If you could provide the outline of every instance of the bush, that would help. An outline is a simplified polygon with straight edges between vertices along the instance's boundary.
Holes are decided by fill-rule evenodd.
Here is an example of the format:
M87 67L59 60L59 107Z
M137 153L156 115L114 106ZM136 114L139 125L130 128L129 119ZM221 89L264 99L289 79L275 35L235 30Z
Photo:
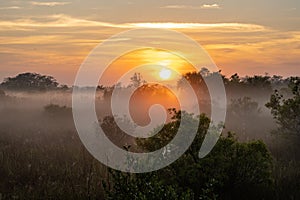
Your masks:
M119 172L111 171L114 185L112 189L107 191L108 196L112 199L205 199L215 199L220 196L223 199L265 199L270 198L273 186L272 169L273 169L272 158L264 143L260 141L256 141L245 143L239 143L230 132L228 136L220 138L212 152L206 157L200 160L197 156L205 134L210 121L207 117L201 114L198 134L193 143L187 152L178 160L169 166L158 171L146 174L132 175ZM172 138L176 133L181 115L187 113L175 112L174 120L168 124L154 137L136 141L147 151L152 151L164 145L164 141Z

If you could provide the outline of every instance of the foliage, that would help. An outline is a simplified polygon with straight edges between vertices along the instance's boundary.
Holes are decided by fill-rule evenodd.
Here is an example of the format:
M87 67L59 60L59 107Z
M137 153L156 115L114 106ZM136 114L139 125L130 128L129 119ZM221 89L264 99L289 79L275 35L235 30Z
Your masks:
M229 130L234 130L234 131L239 133L238 138L244 141L256 135L256 137L258 136L259 132L259 131L263 129L257 125L263 124L262 123L262 115L261 117L262 111L260 107L259 108L259 103L253 100L252 98L248 97L242 97L244 98L232 99L231 101L227 108L227 114L226 129Z
M193 200L194 198L193 192L189 190L184 191L175 184L168 185L163 183L157 174L153 173L143 174L134 174L136 175L131 174L114 171L110 170L113 180L113 189L109 191L106 187L107 200L168 200ZM104 183L105 186L107 185Z
M139 73L134 73L134 75L130 78L131 82L130 88L131 87L137 88L146 83L145 79L144 81L142 75Z
M239 114L254 115L259 113L262 111L260 111L258 103L254 101L249 97L243 97L245 98L232 99L231 102L230 107L228 108L232 113L233 111L233 115L241 115Z
M54 104L48 104L50 105L46 105L44 108L45 113L46 113L51 116L59 117L63 117L69 114L71 114L72 111L71 108L70 108L66 106L62 106Z
M52 76L48 76L42 75L35 73L23 73L16 76L17 77L10 78L10 77L5 79L1 86L6 89L13 90L36 90L40 91L56 89L59 84L58 83Z
M270 82L271 77L267 75L263 76L260 76L256 75L252 77L246 77L244 81L245 84L250 86L254 89L261 89L263 91L268 92L272 90L271 81Z
M290 77L289 80L288 87L287 89L275 90L266 106L270 109L273 116L279 126L277 130L273 130L274 135L276 135L276 145L272 148L275 153L274 154L276 158L274 175L276 179L276 195L280 200L280 198L291 199L300 199L300 194L299 190L300 186L300 165L299 161L300 155L299 153L300 135L300 77Z
M223 77L227 91L228 99L234 99L231 103L229 115L233 123L229 130L237 130L241 122L246 124L247 134L256 134L256 138L268 137L268 146L275 158L272 165L272 159L264 143L260 141L238 142L236 138L240 138L242 132L238 131L236 136L231 133L222 136L213 150L208 156L202 159L198 158L199 149L210 121L205 115L195 116L180 111L170 110L174 116L171 122L165 125L161 131L153 137L145 140L139 139L135 141L144 152L153 151L166 145L176 134L182 114L189 118L191 123L199 116L200 120L198 133L192 145L181 158L171 165L158 171L145 174L130 174L113 171L102 165L89 154L81 143L75 130L70 108L58 105L47 105L41 113L41 104L32 105L35 109L23 109L25 101L18 96L14 97L16 93L4 89L17 89L21 91L47 91L48 87L35 87L39 84L22 85L20 79L7 85L7 79L1 85L5 91L0 91L1 108L0 133L0 199L104 199L102 186L105 186L107 199L300 199L300 170L299 157L295 157L299 152L297 145L291 145L287 141L299 142L299 130L297 124L299 125L299 78L284 79L279 76L266 76L240 77L236 74L229 78ZM134 145L123 145L133 138L120 139L124 138L113 117L106 117L102 120L102 127L113 142L131 152ZM278 89L272 96L268 106L271 110L280 127L276 132L286 136L279 137L272 135L264 129L267 120L272 120L270 115L259 115L260 111L259 106L271 95L270 84L273 89ZM209 77L213 74L204 69L200 72L190 73L189 77L199 97L206 94L197 90L199 83L205 92L206 87L200 76ZM111 87L99 86L98 90L105 96L100 102L103 108L107 108L110 103L111 93L116 86ZM140 85L138 74L136 78L138 84L143 91L152 91L148 84ZM103 111L99 112L104 116L111 114ZM67 90L66 85L58 88ZM11 105L4 102L17 102ZM288 89L281 88L288 85ZM190 130L187 124L186 130ZM133 152L140 152L139 149ZM127 89L123 87L119 90Z
M131 136L127 134L117 125L122 123L123 127L126 127L133 132L134 128L129 119L125 117L121 118L116 116L115 117L111 116L106 116L101 122L101 127L106 134L110 141L121 148L125 146L133 146L134 142L134 138ZM117 120L118 124L116 122Z
M47 120L42 116L32 117L30 113L26 113L26 117L32 119L31 123L7 127L2 124L0 132L0 193L1 199L61 199L103 199L103 190L100 182L105 178L107 168L94 159L85 149L80 140L77 134L71 125L71 121L60 118L47 118ZM19 116L23 113L19 112L15 116Z
M155 193L159 195L161 187L173 186L166 191L172 195L171 191L175 188L179 191L191 191L195 199L215 199L220 196L223 199L242 199L267 198L273 185L272 174L272 158L264 143L260 141L255 141L247 143L238 143L234 137L230 132L227 137L222 137L213 150L207 157L200 159L197 156L210 121L205 115L201 115L198 133L192 145L181 158L171 165L161 170L144 175L131 175L119 173L117 177L113 176L113 181L116 186L107 194L114 197L118 196L124 199L135 199L136 195L146 195L141 199L153 199L149 191L145 192L138 187L144 184L155 186ZM168 124L156 136L146 139L140 139L136 142L147 151L152 151L162 147L173 138L176 133L181 116L189 114L180 111L172 110L174 113L174 120ZM123 190L126 184L126 191ZM136 194L142 191L142 194Z
M300 78L298 77L291 77L290 80L288 87L289 89L292 93L292 97L287 99L285 99L283 95L277 90L275 90L274 94L271 96L270 101L265 105L272 110L271 111L271 112L276 120L280 127L280 131L283 133L294 134L299 135L300 131Z

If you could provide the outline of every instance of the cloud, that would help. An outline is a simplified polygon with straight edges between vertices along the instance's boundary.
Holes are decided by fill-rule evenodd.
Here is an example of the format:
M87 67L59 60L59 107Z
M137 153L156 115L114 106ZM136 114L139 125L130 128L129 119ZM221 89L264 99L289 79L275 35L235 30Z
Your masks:
M19 27L34 28L61 27L95 27L99 26L104 27L116 27L125 28L125 27L121 25L103 22L95 21L88 20L75 18L65 15L50 15L52 16L39 17L41 18L35 17L34 21L32 18L18 20L8 21L0 21L1 30L1 28L8 27L14 28L14 27L18 28Z
M206 30L214 30L216 29L229 31L234 32L249 32L268 31L268 28L260 25L255 24L237 23L181 23L171 22L149 23L113 23L83 19L76 18L66 15L53 15L41 18L40 18L16 20L12 21L0 21L0 30L15 29L26 28L30 28L65 27L65 28L72 27L98 27L121 28L125 29L136 28L166 28L173 29Z
M205 4L200 7L203 9L220 9L221 7L217 4Z
M91 20L59 14L61 15L35 16L14 20L0 20L0 48L2 65L7 66L6 68L9 73L15 73L26 70L30 67L33 71L48 70L42 73L52 73L57 76L62 76L62 71L66 74L76 74L76 66L80 66L82 61L92 48L112 35L127 29L138 28L169 28L177 30L184 33L194 39L206 49L226 74L232 74L236 72L253 73L259 73L260 70L252 71L251 65L256 66L271 66L260 69L264 71L274 72L273 66L277 66L277 70L282 69L283 75L287 74L298 73L295 65L281 64L284 62L295 62L299 61L300 53L299 49L300 31L296 32L286 32L269 28L258 24L238 23L181 23L171 22L149 23L110 23L101 21ZM116 40L128 40L128 38L122 38ZM293 68L287 72L289 66ZM242 65L247 67L242 69ZM24 32L24 30L32 32ZM69 76L69 80L73 80Z
M36 6L50 6L48 7L61 6L71 4L71 2L41 2L31 1L30 4Z
M11 6L9 7L0 7L0 10L12 10L21 9L21 7L17 6Z
M161 7L161 8L168 9L221 9L220 5L216 4L205 4L201 6L197 6L181 5L169 5Z
M180 5L166 5L168 6L164 6L160 8L173 9L185 9L194 8L192 6Z
M251 31L249 32L256 31L266 31L269 29L263 26L254 24L234 23L177 23L170 22L166 23L135 23L127 24L136 28L161 28L180 29L214 29L218 28L223 29L221 28L227 29L231 29L235 31Z

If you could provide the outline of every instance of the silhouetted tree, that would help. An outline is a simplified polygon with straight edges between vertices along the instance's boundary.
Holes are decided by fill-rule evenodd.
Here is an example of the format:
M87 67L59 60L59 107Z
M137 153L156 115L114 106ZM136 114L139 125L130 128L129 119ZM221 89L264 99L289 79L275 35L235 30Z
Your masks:
M125 132L118 126L117 122L128 128L130 132L134 133L134 125L130 122L128 118L124 117L122 118L115 116L116 117L109 116L105 116L101 123L101 127L105 133L113 143L121 148L127 145L131 145L130 146L134 144L134 138Z
M37 90L41 91L46 90L50 90L57 89L58 85L59 85L55 78L51 77L53 76L48 76L42 75L35 73L23 73L21 74L20 74L15 77L10 77L5 79L1 86L6 89L13 90Z
M130 174L112 171L114 188L107 193L111 198L124 199L136 199L136 197L143 199L169 199L168 196L172 199L217 199L218 196L224 199L266 199L272 187L273 182L272 177L272 158L264 143L260 141L255 141L247 143L239 143L230 132L227 137L221 137L214 148L209 155L202 159L198 158L198 153L209 125L210 121L205 115L197 116L190 115L190 114L172 109L169 111L174 113L173 121L165 125L161 131L151 138L143 139L137 139L137 144L147 152L151 152L163 147L175 136L180 125L180 120L183 116L189 118L189 122L193 123L196 117L200 117L199 129L194 141L185 154L181 156L178 160L169 166L158 171L145 174ZM184 129L189 133L190 124L185 124ZM166 157L174 152L166 150ZM183 197L178 194L185 194ZM161 194L162 190L166 191ZM167 194L171 196L162 195Z
M70 88L66 85L61 85L60 84L59 89L65 91L69 89Z
M131 85L130 86L137 88L142 85L146 83L145 79L144 81L140 73L134 73L134 75L130 78L131 82Z
M210 116L210 95L205 81L203 77L205 76L207 78L213 76L213 73L210 73L207 68L203 68L201 71L197 72L189 72L183 75L181 79L177 82L177 88L180 89L185 90L187 86L185 83L185 79L188 82L193 89L197 97L199 105L199 110L200 108L201 112L205 113Z
M288 86L288 88L292 94L291 98L285 99L283 94L281 94L277 89L271 97L270 100L266 105L267 107L271 109L271 112L276 120L280 127L280 131L284 133L294 134L299 135L300 131L300 78L298 77L291 77Z
M113 87L105 87L103 90L103 98L105 102L109 102L110 103L113 92L115 88L115 86L111 86Z
M267 75L265 76L260 76L256 75L252 77L246 77L243 81L247 86L253 90L255 90L256 94L261 94L268 93L268 94L272 92L271 77Z

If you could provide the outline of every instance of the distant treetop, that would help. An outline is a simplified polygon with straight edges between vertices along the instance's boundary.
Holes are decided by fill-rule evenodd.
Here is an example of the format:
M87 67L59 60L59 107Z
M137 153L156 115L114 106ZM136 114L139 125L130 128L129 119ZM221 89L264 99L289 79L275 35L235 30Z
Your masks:
M32 91L36 90L41 91L57 89L59 84L56 79L51 76L48 76L35 73L23 73L16 76L11 78L11 77L5 79L3 83L1 83L1 87L5 89L12 90L27 90Z

